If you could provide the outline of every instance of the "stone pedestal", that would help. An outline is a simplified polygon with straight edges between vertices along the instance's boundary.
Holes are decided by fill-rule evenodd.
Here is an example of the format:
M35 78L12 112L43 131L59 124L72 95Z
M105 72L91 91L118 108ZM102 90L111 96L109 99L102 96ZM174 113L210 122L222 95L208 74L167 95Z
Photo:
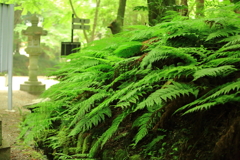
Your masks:
M46 88L45 84L43 84L40 82L32 83L34 82L27 81L25 82L23 83L25 84L20 84L20 90L25 91L32 94L38 94L42 93L45 89Z
M4 140L2 138L2 121L0 121L0 160L11 160L11 158L10 153L11 155L10 149L11 149L9 144Z
M37 26L39 20L38 19L36 16L35 14L31 19L32 26L27 28L27 29L22 31L22 34L28 36L28 45L26 49L25 50L28 55L29 53L29 65L28 69L29 69L29 80L20 85L20 90L29 92L30 93L34 94L38 94L42 93L45 89L45 85L38 81L37 77L38 73L38 60L39 56L42 52L42 50L40 46L40 36L45 35L47 35L47 31L43 30L42 28Z
M3 160L11 160L11 149L8 143L4 140L2 142L2 146L0 146L0 159Z

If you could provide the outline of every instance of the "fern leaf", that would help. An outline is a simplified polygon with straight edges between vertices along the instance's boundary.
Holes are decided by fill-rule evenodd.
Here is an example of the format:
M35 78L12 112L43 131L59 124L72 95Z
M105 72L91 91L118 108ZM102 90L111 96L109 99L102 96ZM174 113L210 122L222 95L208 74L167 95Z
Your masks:
M212 99L210 100L214 102L212 102L204 103L204 104L196 106L186 111L183 115L194 112L202 110L206 110L212 107L217 105L222 104L222 105L230 102L240 102L240 97L238 96L238 92L237 94L225 95L220 96L215 99Z
M111 112L110 108L106 107L98 111L98 114L97 114L90 116L88 115L90 114L86 114L86 116L80 120L79 121L74 127L71 131L69 135L69 136L73 136L79 134L80 132L84 132L90 129L94 126L96 126L101 122L104 120L105 120L105 116L111 117L112 116L112 112Z
M219 90L215 92L215 93L210 96L206 98L206 100L210 100L215 98L221 95L231 93L229 92L234 91L236 92L240 90L240 79L237 79L239 80L235 82L231 82L223 85L226 87L223 87Z
M146 113L139 117L137 117L139 118L135 120L132 127L140 126L139 130L135 137L134 138L134 146L136 146L138 142L144 138L148 133L149 128L151 128L151 124L150 126L152 119L152 113L150 112L148 113Z
M186 111L183 115L197 111L211 108L213 106L217 105L217 102L211 102L207 103L204 104L200 105L199 105L190 109Z
M227 57L225 58L220 58L212 60L206 63L206 65L213 66L213 67L227 65L234 65L236 63L240 62L240 58L237 58Z
M197 71L193 74L194 78L193 82L194 81L195 81L200 78L206 76L214 77L221 76L223 77L226 76L235 71L236 71L238 70L233 67L235 66L229 65L224 65L226 66L222 66L214 68L205 68Z
M106 130L101 136L94 144L89 153L90 157L94 157L94 155L101 144L101 149L107 141L112 137L114 133L118 130L119 126L128 114L126 113L128 112L123 112L123 113L119 115L113 120L112 124L109 129Z
M116 100L117 101L119 101L120 97L121 97L127 93L129 89L130 88L132 87L134 83L130 83L126 88L119 90L115 92L114 93L113 95L106 99L97 106L98 107L93 108L89 114L90 117L99 113L99 111L100 111L105 108L108 108L110 103Z
M128 92L127 94L120 98L120 99L117 105L114 106L117 107L126 108L130 106L132 105L130 104L136 104L137 102L140 98L141 96L142 98L145 93L143 90L144 90L144 87L138 87L140 88L133 89L133 90Z
M207 103L209 101L211 101L217 97L222 95L221 93L214 96L215 97L208 98L211 96L217 93L219 93L219 89L220 90L223 88L227 87L229 83L221 85L217 87L216 87L209 91L205 94L199 98L190 103L183 106L176 110L175 113L180 111L183 110L184 110L193 106L198 106L202 104ZM204 87L203 88L204 90Z
M231 46L229 45L239 44L240 42L240 35L234 35L236 36L232 36L225 38L219 42L229 42L224 46Z
M234 50L238 50L240 48L240 44L233 44L235 45L225 46L224 46L217 51L219 51L223 52L224 51Z
M191 55L184 52L185 51L177 48L166 46L158 46L150 51L144 58L141 64L141 68L145 68L143 67L148 66L153 63L160 60L165 60L169 58L179 58L183 60L186 64L190 64L191 63L193 64L197 62L197 60Z
M110 94L106 92L100 92L98 93L97 93L93 95L87 99L83 101L80 101L80 103L75 104L71 110L70 109L69 114L73 113L74 114L74 118L70 124L69 126L71 127L72 126L75 124L84 117L84 115L90 111L91 107L93 107L96 102L98 102L103 101L101 100L109 96ZM78 110L77 113L78 114L74 113L77 111L76 110Z
M147 146L146 151L148 151L152 149L152 146L153 148L156 144L157 143L162 140L163 140L166 135L162 135L158 136L151 141Z
M140 109L142 109L146 107L149 108L153 107L155 105L162 105L162 103L167 101L169 99L171 100L177 98L175 97L179 97L183 95L187 95L192 94L195 96L199 95L198 94L198 90L195 86L187 84L175 82L173 82L173 85L169 85L164 88L159 89L154 92L147 97L147 99L138 104L135 110L133 111L135 112Z
M227 29L222 29L220 30L216 30L218 31L209 34L205 41L208 41L216 38L223 37L228 37L229 36L229 32L228 34L229 30Z

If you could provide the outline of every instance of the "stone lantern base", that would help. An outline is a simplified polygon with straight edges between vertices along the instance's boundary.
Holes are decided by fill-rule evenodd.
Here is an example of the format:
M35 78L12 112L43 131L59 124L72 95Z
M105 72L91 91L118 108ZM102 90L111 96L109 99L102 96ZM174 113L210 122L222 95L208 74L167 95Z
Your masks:
M39 81L33 82L27 81L25 82L23 83L25 84L20 84L20 89L21 91L25 91L32 94L40 94L44 91L45 91L46 86L40 82Z
M0 159L3 160L11 160L11 155L10 157L11 152L10 154L11 150L10 145L8 144L9 143L4 140L2 140L2 145L0 147Z

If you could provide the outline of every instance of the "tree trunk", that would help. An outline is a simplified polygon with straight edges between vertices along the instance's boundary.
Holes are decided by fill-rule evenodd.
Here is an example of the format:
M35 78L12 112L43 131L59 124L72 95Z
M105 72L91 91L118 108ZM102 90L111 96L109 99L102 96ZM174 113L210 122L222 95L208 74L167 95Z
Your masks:
M231 3L235 3L240 2L240 0L230 0Z
M20 54L19 49L20 51L20 45L21 41L20 39L19 32L16 32L15 30L14 35L14 46L13 50L14 48L14 53L16 54ZM23 10L15 10L14 13L14 28L18 25L16 24L20 24L22 21L21 17L22 11ZM16 5L16 7L18 6L20 5Z
M90 41L94 41L95 37L95 33L97 25L98 15L100 6L101 0L96 0L96 7L94 19L92 30L92 34L91 39Z
M151 26L157 25L156 24L161 22L163 20L161 20L167 10L173 10L173 5L177 4L176 3L175 0L147 0L149 12L148 14L149 24Z
M117 16L116 20L115 20L107 27L111 29L112 33L112 34L116 34L122 31L122 29L124 22L125 9L126 5L126 0L119 0L119 5L118 9Z
M199 17L203 17L204 15L204 0L195 0L196 4L196 17L198 18Z
M181 0L181 4L184 8L180 10L182 16L187 16L188 14L188 0Z

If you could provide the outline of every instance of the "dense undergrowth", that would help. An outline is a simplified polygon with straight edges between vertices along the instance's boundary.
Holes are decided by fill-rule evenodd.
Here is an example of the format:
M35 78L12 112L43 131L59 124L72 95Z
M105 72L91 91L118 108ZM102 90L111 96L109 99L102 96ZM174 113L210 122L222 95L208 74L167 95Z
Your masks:
M239 16L232 11L228 7L210 11L209 17L198 19L188 19L174 16L171 20L166 18L166 22L157 25L153 27L143 26L135 26L113 37L95 41L79 52L68 57L71 61L61 64L61 68L52 74L57 76L60 82L44 92L43 97L49 97L50 101L40 103L34 111L23 121L21 136L27 141L34 140L38 146L44 149L50 159L63 160L63 159L96 158L106 160L140 159L171 160L177 159L188 160L200 159L233 160L239 156L239 133L240 111L239 107L240 97L240 51L240 25Z

